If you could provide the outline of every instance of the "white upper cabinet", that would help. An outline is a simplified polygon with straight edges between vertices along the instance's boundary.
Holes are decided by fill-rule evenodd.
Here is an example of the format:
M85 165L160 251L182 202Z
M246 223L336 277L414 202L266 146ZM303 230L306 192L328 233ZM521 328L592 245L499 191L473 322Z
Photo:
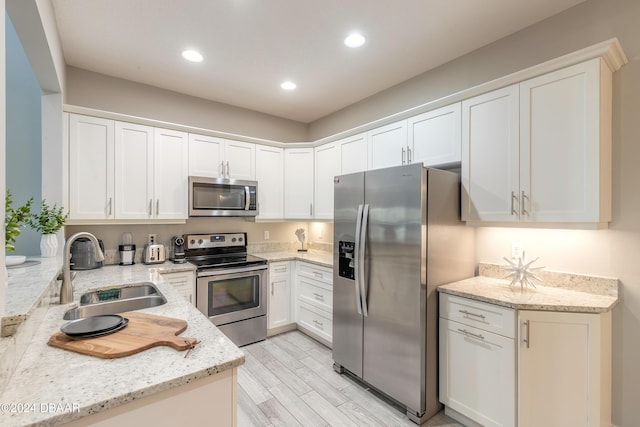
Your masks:
M258 183L258 219L280 219L284 218L284 149L276 147L256 145L256 179Z
M313 219L314 183L314 153L313 148L285 148L285 187L284 191L285 197L285 218L292 219Z
M73 114L69 114L69 211L70 219L89 220L101 220L114 218L114 136L115 122L111 120Z
M520 154L521 220L547 222L573 222L602 223L611 221L611 71L598 58L520 83Z
M599 58L535 78L510 87L489 93L463 102L463 145L462 168L463 201L462 216L466 221L527 222L602 224L611 220L611 71Z
M383 126L367 132L368 150L368 169L377 169L401 165L407 163L407 121L403 120L398 122Z
M518 127L519 98L518 85L514 85L472 98L462 102L462 219L466 221L517 221L519 185L519 150Z
M341 166L340 171L341 174L347 174L366 171L368 158L367 155L367 133L361 133L338 141L339 145Z
M116 121L115 150L115 219L150 219L154 217L153 174L153 144L154 132L153 127Z
M155 219L182 219L187 218L188 194L188 138L185 132L154 128L154 179Z
M315 192L314 190L315 199L314 218L319 219L333 219L334 201L334 177L340 174L340 150L341 146L338 142L334 142L314 148L315 172Z
M456 103L407 119L408 135L408 151L407 156L408 163L417 163L422 162L425 166L440 165L460 162L461 158L461 103Z
M256 174L255 153L256 149L255 144L201 135L189 134L189 175L216 178L223 178L245 180L255 180Z

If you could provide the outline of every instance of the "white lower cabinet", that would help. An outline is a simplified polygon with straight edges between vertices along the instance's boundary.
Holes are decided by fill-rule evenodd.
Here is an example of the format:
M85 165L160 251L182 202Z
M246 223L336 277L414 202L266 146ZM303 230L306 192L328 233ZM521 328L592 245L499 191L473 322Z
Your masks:
M195 306L195 274L192 270L183 272L161 273L162 278L169 283L188 301Z
M519 311L518 387L518 422L519 427L540 426L552 427L577 426L598 427L611 425L611 313L566 313L542 311Z
M269 263L268 304L267 329L272 331L277 328L283 327L293 323L291 313L291 261L283 261L277 262Z
M295 319L299 329L303 332L331 347L332 342L333 318L333 273L333 269L302 261L297 261L296 272L295 301Z
M514 310L455 296L440 294L439 355L439 367L440 371L439 396L441 402L463 416L484 426L514 426L516 421L515 343L514 339L515 331Z
M562 427L571 426L590 427L611 426L611 313L571 313L563 312L515 310L466 298L440 293L439 375L439 397L449 415L467 425L537 427Z

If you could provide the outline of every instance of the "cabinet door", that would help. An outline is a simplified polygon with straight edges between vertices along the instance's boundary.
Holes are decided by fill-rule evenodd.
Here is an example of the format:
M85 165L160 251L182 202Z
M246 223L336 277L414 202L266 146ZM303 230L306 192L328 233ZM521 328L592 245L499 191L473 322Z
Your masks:
M187 205L188 191L188 138L186 133L177 131L155 128L154 133L154 219L186 219L188 215Z
M408 159L409 163L418 163L422 162L425 166L440 165L461 161L461 103L456 103L408 119L408 144L409 148Z
M121 122L116 122L115 147L115 219L146 219L153 218L154 213L153 198L153 141L154 131L152 127Z
M334 199L334 177L340 174L340 145L337 143L331 143L314 148L315 172L315 185L314 194L315 200L314 217L317 219L333 219Z
M169 283L188 301L195 306L195 274L192 272L176 272L172 273L161 273L162 278Z
M313 148L292 148L290 149L285 149L285 218L300 219L309 219L313 218L313 203L314 171Z
M287 325L291 323L291 280L289 262L279 262L270 264L269 269L269 287L268 320L268 328L271 329Z
M600 209L601 179L600 156L610 157L610 146L600 147L600 58L589 61L520 83L520 181L521 190L527 197L523 200L529 215L521 216L522 220L561 222L593 222L610 221L610 215L600 219Z
M407 122L404 120L375 129L367 133L369 162L368 160L368 169L374 169L395 166L405 164L407 160Z
M515 344L513 339L440 317L439 326L439 398L442 403L460 413L485 426L514 426L516 418Z
M518 418L520 427L535 426L592 426L611 425L610 403L611 399L610 371L611 367L610 348L610 312L604 315L592 314L533 311L519 311L520 331L518 357Z
M466 221L497 221L504 222L519 221L519 186L518 117L519 108L518 97L518 86L515 85L462 101L462 159L461 163L462 203L462 219Z
M340 149L341 174L347 174L365 171L367 170L367 133L362 133L339 141Z
M225 151L224 155L225 159L225 178L244 180L255 180L255 144L236 141L226 141L225 146Z
M223 168L224 148L225 140L220 138L213 137L194 134L189 134L189 175L216 178L222 178L224 173Z
M258 204L259 214L258 219L284 219L284 150L280 148L260 145L256 145L256 179L258 183Z
M114 215L114 133L115 125L113 120L70 114L69 122L69 203L70 219L112 219Z

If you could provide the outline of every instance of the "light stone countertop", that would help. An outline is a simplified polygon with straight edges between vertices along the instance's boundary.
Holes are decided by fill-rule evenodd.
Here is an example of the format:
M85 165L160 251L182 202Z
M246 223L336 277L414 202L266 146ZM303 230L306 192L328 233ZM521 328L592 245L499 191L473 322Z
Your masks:
M565 289L557 287L548 287L536 284L536 288L526 287L522 290L519 284L510 287L510 280L482 276L470 278L437 287L439 292L455 295L520 310L558 311L563 312L598 313L607 312L613 309L618 301L617 296L611 296Z
M307 252L299 252L289 250L291 251L269 251L265 252L259 251L252 251L251 254L264 259L270 262L297 260L305 261L325 267L332 268L333 264L333 253L325 251L310 250Z
M64 312L78 304L52 305L48 308L29 345L4 389L0 394L0 404L31 404L34 410L30 412L14 412L0 411L0 423L3 427L32 425L41 426L59 425L88 415L108 409L236 367L244 363L244 354L202 314L190 304L168 283L163 281L159 273L195 270L194 265L165 263L161 265L107 266L97 270L79 271L74 281L77 300L79 294L89 290L115 284L148 281L153 282L167 299L167 304L140 311L187 320L188 328L180 336L197 338L200 342L185 359L185 353L165 346L155 347L127 357L112 359L98 358L48 346L46 341L66 322L62 318ZM68 405L78 409L71 412L54 412L41 410L42 405Z

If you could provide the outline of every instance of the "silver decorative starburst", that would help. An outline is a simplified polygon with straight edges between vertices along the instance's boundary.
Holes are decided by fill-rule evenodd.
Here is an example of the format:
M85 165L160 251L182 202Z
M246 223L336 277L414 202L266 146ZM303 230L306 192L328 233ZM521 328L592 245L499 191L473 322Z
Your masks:
M503 278L513 278L509 286L513 286L519 282L522 290L526 284L527 285L536 288L535 284L533 283L531 279L535 279L541 282L543 280L532 271L541 269L546 267L532 267L530 266L540 258L537 258L527 262L525 253L523 251L522 257L515 258L515 260L504 257L502 258L510 265L503 265L502 268L511 271L508 275Z

